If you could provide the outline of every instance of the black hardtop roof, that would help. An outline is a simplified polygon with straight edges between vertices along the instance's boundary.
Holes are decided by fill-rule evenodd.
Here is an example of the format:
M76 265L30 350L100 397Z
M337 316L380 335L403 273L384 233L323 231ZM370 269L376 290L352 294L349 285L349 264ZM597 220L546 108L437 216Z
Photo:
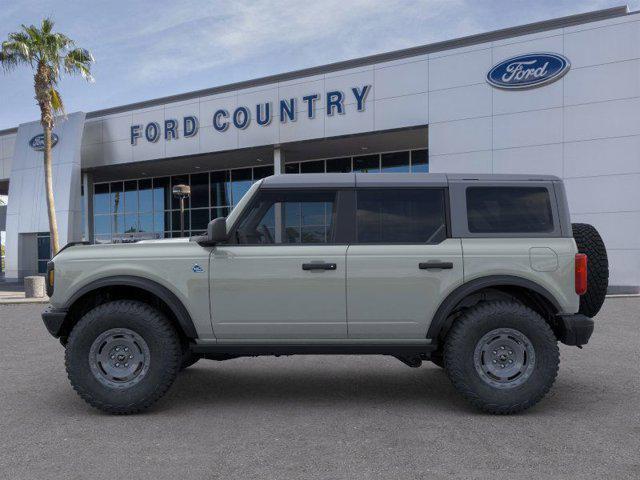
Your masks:
M345 188L358 186L363 187L390 187L399 186L403 187L416 186L446 186L450 183L465 182L516 182L541 181L545 182L561 181L558 177L551 175L525 174L457 174L435 173L328 173L308 173L306 174L291 174L275 175L264 178L261 188Z

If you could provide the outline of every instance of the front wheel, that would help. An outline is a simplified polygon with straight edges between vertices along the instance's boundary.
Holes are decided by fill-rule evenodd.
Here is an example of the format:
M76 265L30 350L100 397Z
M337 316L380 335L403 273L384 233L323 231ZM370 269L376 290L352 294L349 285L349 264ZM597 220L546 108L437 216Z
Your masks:
M178 335L174 328L161 312L142 302L126 300L119 300L100 305L86 313L73 328L66 346L65 361L69 380L81 398L94 407L106 412L116 414L136 413L147 408L164 395L176 378L182 357Z
M556 338L550 327L538 313L517 302L496 301L483 303L471 308L455 322L446 339L444 350L445 370L455 387L471 404L484 411L495 414L507 414L520 412L534 405L544 397L554 383L559 368L559 351Z

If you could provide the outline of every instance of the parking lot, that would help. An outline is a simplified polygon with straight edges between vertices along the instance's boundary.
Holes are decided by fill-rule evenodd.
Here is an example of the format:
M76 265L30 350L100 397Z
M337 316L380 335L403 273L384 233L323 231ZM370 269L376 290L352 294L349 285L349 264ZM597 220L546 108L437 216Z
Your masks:
M499 417L477 413L458 397L441 370L429 364L412 370L391 357L303 357L239 359L219 363L202 361L181 374L169 393L148 413L129 417L108 416L90 408L71 390L64 371L62 346L47 334L39 316L42 305L0 305L0 477L22 479L83 478L311 479L518 478L640 478L640 299L631 298L609 299L598 317L594 338L583 350L561 346L562 361L558 379L549 396L531 410L517 416Z

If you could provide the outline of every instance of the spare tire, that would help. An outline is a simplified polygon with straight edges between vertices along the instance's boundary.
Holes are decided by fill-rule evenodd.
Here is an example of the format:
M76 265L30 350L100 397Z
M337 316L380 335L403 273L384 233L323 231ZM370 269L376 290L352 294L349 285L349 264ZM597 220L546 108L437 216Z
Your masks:
M609 273L608 258L604 242L595 227L589 224L577 223L573 223L572 226L574 238L576 242L579 253L587 254L587 290L585 294L580 297L580 304L579 313L593 318L600 310L605 299L608 287Z

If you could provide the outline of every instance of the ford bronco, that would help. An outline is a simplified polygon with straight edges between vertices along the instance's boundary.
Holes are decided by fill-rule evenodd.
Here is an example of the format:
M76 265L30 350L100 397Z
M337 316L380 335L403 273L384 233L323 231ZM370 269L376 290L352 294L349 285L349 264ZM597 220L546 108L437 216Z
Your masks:
M459 393L480 410L498 414L517 413L539 402L555 381L559 365L558 341L580 347L588 342L608 286L607 252L597 231L588 224L571 224L563 182L556 177L517 175L375 174L280 174L256 182L227 218L211 220L205 235L184 239L152 240L130 244L68 245L49 262L46 281L51 304L42 315L48 331L66 347L66 369L72 386L87 403L109 413L128 414L146 409L166 393L180 371L201 359L224 360L247 356L309 354L378 354L394 356L412 368L427 360L443 368Z

